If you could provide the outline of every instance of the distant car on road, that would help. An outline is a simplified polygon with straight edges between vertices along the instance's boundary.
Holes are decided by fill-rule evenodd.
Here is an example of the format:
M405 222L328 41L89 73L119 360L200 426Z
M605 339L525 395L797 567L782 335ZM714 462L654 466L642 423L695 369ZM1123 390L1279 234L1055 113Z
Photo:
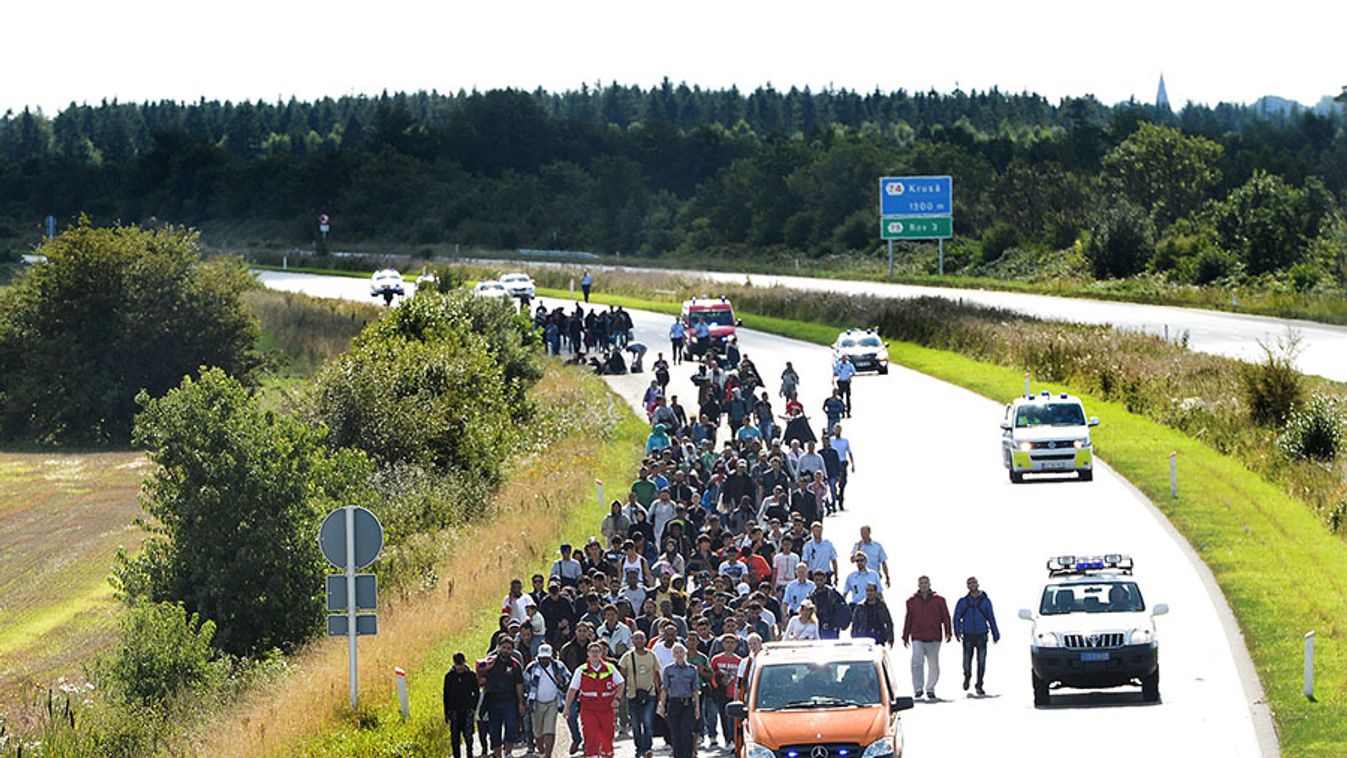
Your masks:
M370 288L371 297L383 297L385 304L390 306L394 296L401 296L405 294L403 278L397 270L389 268L376 271L371 277Z
M1001 423L1003 460L1012 483L1021 483L1025 473L1076 472L1081 480L1090 481L1093 475L1092 443L1090 429L1100 424L1097 417L1086 418L1082 402L1077 397L1063 393L1055 396L1044 390L1040 395L1026 395L1007 404L1004 418Z
M535 284L529 275L523 273L516 272L504 274L499 280L512 297L524 297L533 298L536 294Z
M835 366L843 355L847 356L857 371L873 370L881 374L887 374L889 359L887 344L876 333L874 329L864 329L852 328L840 333L832 346L832 359Z
M498 298L503 300L511 298L510 293L500 281L494 280L485 280L478 283L473 290L474 295L479 297Z
M1157 702L1160 698L1157 630L1153 618L1168 613L1168 605L1157 603L1148 611L1138 583L1132 579L1133 561L1128 555L1114 554L1099 556L1058 556L1047 560L1048 576L1038 610L1020 609L1019 617L1032 623L1030 642L1033 693L1035 706L1049 706L1051 688L1107 688L1139 684L1145 702Z
M439 277L432 271L423 269L416 281L418 291L423 287L432 290L437 289L439 282Z

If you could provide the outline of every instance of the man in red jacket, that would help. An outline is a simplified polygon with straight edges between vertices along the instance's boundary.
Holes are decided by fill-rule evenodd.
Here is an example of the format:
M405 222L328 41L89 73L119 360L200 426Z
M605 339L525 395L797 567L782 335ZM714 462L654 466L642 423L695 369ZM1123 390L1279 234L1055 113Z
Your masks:
M913 648L911 664L915 694L919 699L923 693L930 700L935 700L935 688L939 678L939 653L942 640L948 642L952 637L951 619L945 599L931 590L929 576L920 576L918 582L918 590L906 601L906 615L902 637L904 646ZM929 667L929 679L924 675Z

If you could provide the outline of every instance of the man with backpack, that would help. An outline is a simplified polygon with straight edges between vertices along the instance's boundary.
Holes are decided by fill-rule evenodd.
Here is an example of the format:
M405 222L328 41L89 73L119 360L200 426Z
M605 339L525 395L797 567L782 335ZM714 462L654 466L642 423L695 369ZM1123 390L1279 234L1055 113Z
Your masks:
M963 644L963 688L966 692L970 686L972 658L976 653L977 673L975 692L979 697L985 696L984 679L988 633L992 636L993 643L999 642L999 633L991 601L980 589L976 577L968 577L966 584L969 593L958 600L953 617L954 637Z

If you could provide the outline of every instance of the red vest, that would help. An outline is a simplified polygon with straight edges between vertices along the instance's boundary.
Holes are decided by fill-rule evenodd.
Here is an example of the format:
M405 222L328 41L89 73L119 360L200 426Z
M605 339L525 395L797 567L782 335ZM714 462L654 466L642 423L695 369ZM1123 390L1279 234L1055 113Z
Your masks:
M582 706L594 707L611 706L612 701L616 694L618 686L615 680L616 669L612 664L605 661L602 668L594 672L587 660L582 666L580 679L579 694Z

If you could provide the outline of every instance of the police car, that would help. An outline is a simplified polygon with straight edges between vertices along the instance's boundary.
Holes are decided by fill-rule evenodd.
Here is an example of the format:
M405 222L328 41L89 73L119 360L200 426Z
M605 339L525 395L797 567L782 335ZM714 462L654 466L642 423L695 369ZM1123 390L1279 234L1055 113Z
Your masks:
M1020 609L1019 617L1032 623L1030 642L1033 693L1035 706L1050 705L1050 690L1060 688L1109 688L1132 685L1141 687L1144 702L1159 702L1158 638L1154 618L1169 612L1167 604L1158 603L1148 609L1138 583L1132 579L1134 562L1128 555L1110 554L1101 556L1060 555L1047 560L1048 576L1037 611Z
M834 366L838 363L843 355L847 356L857 371L873 370L881 374L887 374L889 359L887 348L888 344L881 339L874 329L863 329L852 328L840 333L832 346L832 357Z
M372 275L370 285L370 296L375 297L382 297L386 304L390 304L394 296L401 296L405 294L403 278L397 270L389 268L377 271Z
M1007 404L1004 418L1001 423L1003 460L1012 483L1021 483L1025 473L1076 472L1081 480L1090 481L1093 475L1093 453L1090 428L1099 425L1098 417L1086 418L1082 402L1077 397L1064 393L1057 395L1044 391L1037 395L1026 395Z
M536 297L536 285L529 275L524 273L515 272L506 274L500 277L499 281L512 297Z

